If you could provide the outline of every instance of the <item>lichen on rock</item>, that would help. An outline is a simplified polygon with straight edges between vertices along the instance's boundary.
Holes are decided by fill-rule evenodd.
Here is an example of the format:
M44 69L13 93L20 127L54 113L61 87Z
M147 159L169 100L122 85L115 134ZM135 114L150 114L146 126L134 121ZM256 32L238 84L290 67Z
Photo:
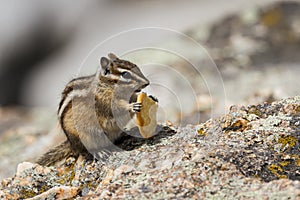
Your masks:
M189 125L184 127L172 129L165 127L161 133L152 138L147 140L140 138L126 138L118 145L125 151L111 153L105 161L86 160L82 157L77 160L71 157L60 166L52 167L44 167L31 163L20 163L16 175L12 178L4 179L0 186L1 191L0 196L7 199L26 198L34 197L38 198L47 196L51 198L63 197L74 198L86 197L91 198L114 198L137 199L145 198L158 199L183 198L275 198L283 197L295 199L300 197L300 160L299 155L300 127L299 123L300 117L299 107L300 103L300 97L296 97L275 102L248 106L234 106L225 116L215 119L211 119L205 123L197 125ZM253 109L261 114L253 116Z

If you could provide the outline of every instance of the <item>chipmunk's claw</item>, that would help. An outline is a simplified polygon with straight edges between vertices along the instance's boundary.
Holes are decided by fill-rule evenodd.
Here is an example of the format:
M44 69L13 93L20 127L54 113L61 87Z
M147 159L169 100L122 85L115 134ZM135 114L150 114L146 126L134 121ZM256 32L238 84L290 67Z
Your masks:
M142 104L137 102L131 104L132 106L132 112L137 113L135 112L140 112L142 107Z

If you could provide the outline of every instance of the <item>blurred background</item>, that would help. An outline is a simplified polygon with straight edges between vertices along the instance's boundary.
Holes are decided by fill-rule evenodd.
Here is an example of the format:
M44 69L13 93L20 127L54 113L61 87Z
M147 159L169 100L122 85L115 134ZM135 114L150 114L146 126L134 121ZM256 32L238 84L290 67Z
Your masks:
M73 77L85 57L96 45L115 34L135 28L152 27L161 27L183 32L196 26L208 24L227 14L257 5L262 5L272 1L265 0L261 1L255 0L248 3L236 0L225 2L202 0L191 0L184 2L178 0L148 1L144 0L140 1L130 0L125 1L117 0L110 1L106 0L85 2L79 1L48 1L28 0L21 2L15 0L11 1L1 1L1 11L0 24L1 28L0 57L0 105L45 106L55 108L59 101L60 93L67 81ZM124 44L117 44L110 49L120 50ZM152 39L152 43L159 43L163 40L157 37ZM130 43L136 43L133 39Z
M32 159L61 139L63 135L56 128L56 112L61 92L68 81L81 74L96 72L99 58L111 51L142 66L145 72L158 86L178 84L178 74L182 74L180 81L187 79L187 86L171 88L169 93L155 88L155 84L149 91L155 94L162 103L162 120L175 122L180 118L181 124L194 123L207 120L214 114L218 115L224 112L231 104L253 104L274 100L299 94L300 30L300 1L253 0L249 1L231 0L227 1L209 0L162 0L158 1L134 0L70 1L60 0L46 1L30 0L22 1L13 0L9 1L0 1L0 140L1 145L0 152L0 178L11 175L20 160ZM150 51L144 47L153 47L170 51ZM205 48L198 51L198 47L192 45L193 41ZM176 75L170 73L170 68L175 69ZM179 98L173 102L172 93ZM143 51L137 49L143 47Z

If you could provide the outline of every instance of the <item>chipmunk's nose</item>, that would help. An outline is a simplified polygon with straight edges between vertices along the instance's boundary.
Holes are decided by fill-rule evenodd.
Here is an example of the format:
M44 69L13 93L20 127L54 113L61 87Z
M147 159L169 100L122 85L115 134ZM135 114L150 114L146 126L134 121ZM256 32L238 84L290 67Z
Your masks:
M147 83L143 85L143 87L147 87L150 83L149 81L147 82L145 82Z
M145 81L145 87L149 85L150 83L150 82L147 78Z

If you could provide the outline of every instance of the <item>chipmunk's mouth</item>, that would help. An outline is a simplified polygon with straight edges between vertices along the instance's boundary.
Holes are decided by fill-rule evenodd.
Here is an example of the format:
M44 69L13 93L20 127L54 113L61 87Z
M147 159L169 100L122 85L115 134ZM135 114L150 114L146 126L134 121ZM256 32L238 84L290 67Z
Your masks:
M149 83L148 83L146 84L145 84L140 87L136 90L135 89L135 93L137 93L141 92L141 90L149 85Z
M135 90L134 91L134 92L130 98L130 102L136 102L137 98L137 97L142 90L143 89L149 85L150 84L147 84L143 85Z

